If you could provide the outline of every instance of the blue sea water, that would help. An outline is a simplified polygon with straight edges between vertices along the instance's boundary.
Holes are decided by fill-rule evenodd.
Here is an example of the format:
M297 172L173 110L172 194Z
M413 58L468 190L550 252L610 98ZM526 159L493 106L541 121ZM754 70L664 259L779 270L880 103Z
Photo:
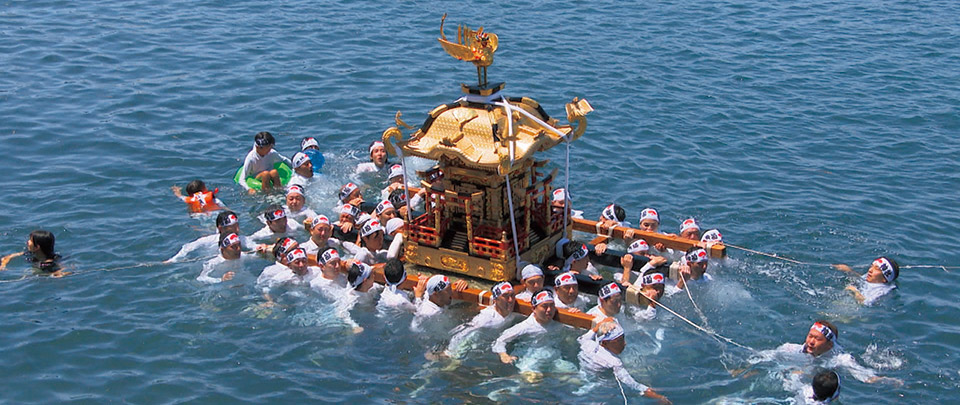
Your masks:
M0 277L0 392L5 403L70 401L131 403L349 401L402 402L620 402L620 390L610 381L578 397L582 382L574 372L547 373L541 381L527 382L482 346L457 361L430 362L423 354L446 339L443 329L426 334L407 332L408 319L382 319L363 306L353 314L366 331L356 336L331 321L319 302L308 294L282 296L280 308L265 309L252 281L264 262L253 265L233 283L205 287L194 280L202 263L160 264L186 242L213 231L212 219L189 218L168 187L203 178L240 217L247 234L260 227L254 216L277 197L248 196L230 181L257 131L274 132L281 153L292 155L303 136L316 136L325 149L327 178L311 196L310 206L327 212L338 184L357 179L351 171L400 110L410 124L421 123L430 109L459 97L459 83L475 80L473 67L448 57L438 46L440 15L448 12L447 35L460 22L483 26L501 38L490 80L506 82L508 95L534 97L552 116L563 117L563 104L578 96L594 105L586 134L571 147L570 181L575 206L591 218L612 201L625 207L632 222L646 205L660 209L664 229L673 232L688 215L722 232L729 243L813 263L846 263L863 267L879 254L892 255L903 265L945 265L903 269L896 291L872 307L858 307L843 290L849 279L827 266L794 264L736 250L711 270L718 282L693 292L711 327L740 343L760 350L802 340L811 322L822 317L837 323L845 350L881 375L902 379L903 387L844 379L843 403L925 403L955 400L960 378L958 316L960 206L960 5L947 1L655 2L332 2L242 1L9 1L0 5L0 167L6 175L0 203L0 251L20 251L28 233L37 227L54 231L64 262L78 274L61 279L22 277L29 266L17 260ZM772 367L760 366L753 377L732 377L729 371L744 366L751 352L719 343L662 311L658 320L629 336L625 362L633 375L678 403L785 403L789 398ZM576 361L575 330L563 330L554 345L564 359ZM703 322L682 293L664 302L693 321ZM462 304L450 311L451 323L471 317L477 308ZM563 147L541 154L559 165L564 160ZM646 401L628 391L631 404Z

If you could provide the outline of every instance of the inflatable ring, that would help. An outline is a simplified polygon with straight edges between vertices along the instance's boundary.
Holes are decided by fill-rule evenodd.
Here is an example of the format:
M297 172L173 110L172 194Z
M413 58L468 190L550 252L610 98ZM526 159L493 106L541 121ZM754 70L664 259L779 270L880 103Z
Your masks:
M290 167L285 162L279 162L274 165L274 167L278 172L281 182L284 186L288 184L293 173ZM247 186L260 192L262 188L262 182L254 177L247 177L246 182ZM240 182L241 172L244 168L241 166L237 171L234 178L235 183L239 184Z

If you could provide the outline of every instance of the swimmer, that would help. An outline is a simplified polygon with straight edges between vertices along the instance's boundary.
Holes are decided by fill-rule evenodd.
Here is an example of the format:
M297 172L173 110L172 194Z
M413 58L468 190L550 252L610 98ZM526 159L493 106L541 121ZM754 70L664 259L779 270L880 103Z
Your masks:
M626 347L624 330L614 318L605 318L579 338L580 350L578 357L582 372L588 379L607 370L611 370L618 381L624 385L639 392L646 397L655 399L661 404L671 404L669 400L649 387L634 380L625 368L619 356Z
M584 312L589 302L587 298L579 294L579 285L577 280L576 273L568 271L557 276L554 280L555 306L559 309L566 309L571 312Z
M304 137L301 142L301 152L307 155L310 160L314 174L320 174L322 173L321 169L325 163L325 159L319 148L319 144L315 138L311 137Z
M399 164L395 164L390 167L388 177L388 184L381 192L382 199L386 200L392 191L404 188L403 177L403 166Z
M302 230L302 225L288 218L285 210L281 207L277 205L272 205L267 208L263 215L266 223L265 227L251 235L251 239L255 240L274 241L279 238L286 236L293 235L295 231Z
M269 281L277 277L278 275L287 271L287 267L286 254L299 247L298 242L292 238L287 237L279 239L275 242L272 248L272 254L275 259L275 263L268 266L263 269L257 280L257 285L267 285ZM267 294L269 287L263 289L268 302L273 301Z
M841 368L850 373L853 377L862 382L869 383L885 382L899 387L903 382L895 378L877 376L874 370L862 366L849 354L843 351L838 342L838 329L830 322L823 320L818 320L810 328L803 344L785 343L776 349L762 351L753 356L749 360L752 365L763 361L782 360L792 359L797 353L808 355L820 365L831 368Z
M690 240L699 241L700 239L700 226L694 218L688 218L682 222L680 229L679 237Z
M313 279L318 278L319 269L308 265L306 252L302 249L296 248L286 254L287 270L275 273L270 277L265 279L263 273L258 279L258 284L264 289L264 296L267 300L264 306L273 306L274 302L268 291L272 288L282 285L309 285Z
M260 132L255 135L254 142L254 146L245 158L239 181L240 185L250 194L255 194L256 190L247 185L246 179L249 177L254 177L262 182L262 191L266 192L274 188L282 188L283 185L279 177L279 172L273 167L277 163L283 162L292 167L292 162L287 158L281 155L273 149L275 142L274 137L268 132Z
M598 321L602 320L609 317L614 317L620 320L620 316L622 304L622 295L620 286L615 283L610 283L601 287L598 293L598 304L586 313L592 316Z
M360 242L359 246L351 242L343 242L343 247L354 256L354 259L363 263L370 265L386 262L387 251L384 248L384 231L378 220L369 220L360 228Z
M615 226L627 226L624 221L626 217L626 214L624 209L618 205L614 204L610 204L602 210L601 214L598 220L599 224L598 227L607 228Z
M239 234L239 219L235 212L231 211L221 211L216 218L217 233L205 236L183 245L179 251L172 257L163 263L170 263L179 262L195 251L200 251L204 255L211 255L215 253L219 246L219 241L225 236L231 233ZM240 236L241 242L241 247L243 250L254 248L261 252L266 250L266 245L257 245L251 238Z
M677 280L676 288L682 290L686 284L692 281L712 281L712 277L706 273L709 262L709 257L706 251L701 247L695 246L690 248L680 260L670 265L670 277Z
M387 259L399 258L402 254L403 244L404 240L403 229L405 224L403 220L399 218L392 218L386 223L385 228L386 235L392 238L386 255Z
M350 204L344 204L338 209L339 215L338 220L333 224L334 232L334 237L342 241L352 240L356 240L355 234L351 240L351 233L354 233L357 218L361 215L359 208Z
M556 265L547 267L551 270L559 270L563 272L572 271L577 274L582 274L587 276L594 280L602 280L603 278L599 273L598 269L590 262L589 251L586 245L580 242L569 240L565 238L561 238L557 243L555 251L558 255L558 257L564 260L561 268Z
M218 283L231 280L235 276L235 272L229 269L237 269L242 258L249 257L241 252L241 238L235 233L230 233L220 240L220 254L216 257L205 262L201 273L197 278L198 281L209 284ZM214 272L226 269L228 269L218 278L209 275Z
M485 307L473 318L468 322L461 325L451 331L452 336L445 352L446 356L456 357L462 344L471 334L480 329L485 329L499 328L513 321L517 315L513 312L516 303L513 286L508 282L500 282L491 288L492 305Z
M353 263L341 259L336 249L328 248L317 257L317 261L320 267L320 274L311 281L310 286L327 297L334 300L338 297L339 291L347 286L347 279L343 275Z
M398 287L407 280L407 274L403 264L399 259L388 259L383 268L384 275L386 282L386 286L381 295L377 305L378 310L381 314L393 310L398 310L413 313L416 311L416 307L411 300L409 294Z
M349 204L359 208L364 201L359 186L351 182L341 187L338 193L338 200L339 198L338 206Z
M642 210L639 219L639 229L649 232L659 233L663 233L659 231L660 221L659 212L655 209L649 207ZM659 242L652 246L655 250L654 255L660 255L663 253L673 253L665 247L663 243Z
M528 301L531 300L534 295L543 290L544 282L544 274L539 266L532 264L528 264L521 269L521 281L524 287L524 291L516 294L516 299L520 299Z
M723 243L722 235L719 230L715 229L711 229L703 233L703 234L700 238L699 246L709 249L714 245Z
M556 314L556 308L554 302L553 294L548 290L543 290L536 294L531 300L533 311L526 319L504 331L496 340L492 346L493 353L497 354L502 363L507 364L512 364L517 361L518 357L510 355L507 351L507 345L514 340L523 336L536 336L549 332L552 328L551 322Z
M294 173L293 173L289 182L292 185L298 185L305 188L313 179L314 172L312 163L308 155L303 152L298 152L292 157L293 169Z
M7 255L0 260L0 271L3 271L11 260L16 257L25 256L26 261L32 264L34 268L38 270L40 275L47 275L59 278L72 273L65 271L60 268L59 263L61 256L55 252L55 237L51 232L43 230L35 230L29 234L25 251L20 252Z
M302 222L306 219L316 217L317 213L311 209L305 206L306 201L304 188L300 185L296 184L292 184L287 189L285 200L286 200L286 206L284 207L287 217L288 218L298 223Z
M838 398L840 393L841 381L839 374L834 371L826 370L820 370L814 377L810 387L810 393L806 397L818 403L829 403Z
M374 210L373 214L378 218L381 224L386 224L389 220L394 218L398 218L398 213L396 209L393 205L389 200L384 200L379 203Z
M335 248L340 246L339 239L331 238L333 227L328 218L323 215L317 215L308 221L309 231L311 236L309 240L300 246L310 255L319 255L321 248L325 250L328 248Z
M614 275L615 280L622 283L626 286L630 285L633 273L637 273L638 276L667 263L667 259L661 256L651 255L648 243L642 239L634 240L628 247L627 252L620 260L623 272ZM642 266L638 272L633 271L635 256L642 256L647 258L647 262Z
M182 194L181 188L177 186L170 186L173 194L187 204L188 210L192 213L198 213L216 211L225 208L224 203L216 197L217 190L210 192L203 181L196 179L187 184L186 189L187 195Z
M357 262L353 262L350 266L347 272L347 281L350 285L352 294L343 296L342 300L337 302L336 312L340 318L353 328L353 333L361 333L364 329L353 320L349 312L358 301L365 298L369 299L375 297L376 292L379 290L379 285L374 283L373 271L372 267L363 263Z
M843 264L835 265L837 269L858 277L857 283L848 285L845 290L850 291L858 303L865 305L872 305L876 300L898 287L894 282L899 277L899 266L897 262L891 258L887 257L880 257L873 261L867 272L861 276L848 266Z
M572 207L571 197L564 188L559 188L552 191L551 207L553 214L562 214L564 205L566 200L569 216L572 218L582 218L583 211L577 210L573 210Z
M665 281L666 277L661 273L654 270L650 270L642 274L638 281L640 284L640 294L647 298L648 302L647 306L643 308L635 307L630 307L633 312L633 317L638 321L645 321L654 319L656 316L656 302L661 299L665 291ZM625 287L631 284L624 283Z
M370 162L361 163L357 167L355 173L359 174L360 173L377 172L384 169L387 163L387 153L384 145L382 141L373 141L370 145L368 149L369 150Z
M459 280L451 285L449 278L442 275L435 275L428 278L424 275L420 275L417 286L414 289L416 311L412 320L410 329L415 332L422 332L422 325L428 319L442 313L442 309L451 303L453 291L461 291L467 288L467 283L463 280Z

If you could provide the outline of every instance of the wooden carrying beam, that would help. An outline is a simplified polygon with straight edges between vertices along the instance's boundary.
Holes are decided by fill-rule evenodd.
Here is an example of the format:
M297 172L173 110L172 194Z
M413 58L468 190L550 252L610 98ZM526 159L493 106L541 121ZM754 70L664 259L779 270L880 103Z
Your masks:
M588 329L593 326L593 317L582 312L572 312L568 310L558 308L554 317L554 321L579 328ZM453 291L452 298L458 300L474 303L485 306L492 305L492 296L489 291L470 288L460 291ZM517 299L514 311L526 316L532 313L532 307L529 301ZM418 275L414 275L408 274L406 280L397 287L406 290L412 290L417 285L418 279ZM374 281L381 284L386 284L386 280L383 272L383 264L377 264L373 266L373 273ZM316 263L316 255L308 255L308 262L312 263ZM519 291L523 286L514 286L515 290Z
M630 228L633 232L635 237L643 239L651 246L657 243L663 243L666 247L678 250L685 251L691 247L700 245L699 241L695 241L673 236L631 228L615 226L609 233L610 237L617 239L624 239L624 233ZM597 233L597 221L577 218L572 218L573 230L584 232L595 234ZM722 258L726 257L726 247L722 244L716 244L707 249L708 253L715 258ZM597 244L597 237L591 244ZM605 235L609 229L603 228ZM599 238L606 238L602 234Z

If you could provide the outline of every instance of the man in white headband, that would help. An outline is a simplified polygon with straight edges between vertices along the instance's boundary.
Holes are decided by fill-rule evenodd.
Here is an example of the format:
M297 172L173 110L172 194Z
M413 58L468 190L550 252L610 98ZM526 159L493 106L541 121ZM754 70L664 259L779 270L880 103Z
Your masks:
M352 263L347 261L342 260L336 249L328 248L320 253L317 257L317 261L319 268L319 275L312 280L310 284L311 288L320 292L330 299L336 299L348 284L344 274Z
M709 249L714 245L723 243L722 234L716 229L712 229L703 233L700 239L700 246Z
M319 273L319 268L308 266L306 252L299 248L297 248L285 254L285 258L287 263L287 271L278 272L270 274L270 277L264 277L263 273L258 280L258 284L262 286L264 290L264 296L267 300L268 305L272 305L273 301L270 290L282 285L308 285Z
M544 285L544 274L539 266L532 264L528 264L521 269L521 279L524 289L523 291L516 294L516 299L530 301L534 295L542 290Z
M570 194L563 188L559 188L552 191L551 205L552 211L555 214L562 214L565 203L567 204L569 218L582 218L583 211L572 209L572 202Z
M626 218L626 214L624 209L618 205L614 204L610 204L603 209L598 221L602 227L623 226L629 226L629 224L624 222Z
M555 258L548 259L548 270L565 272L570 271L587 276L594 280L602 280L598 270L590 261L589 250L585 244L577 241L572 241L566 238L561 238L555 246Z
M592 316L598 321L609 317L616 317L619 321L621 317L622 297L621 289L619 285L615 283L610 283L602 286L598 293L598 304L586 313Z
M548 290L542 290L532 297L531 304L533 307L533 312L523 321L504 331L496 341L492 344L492 351L499 356L500 360L505 364L510 364L516 361L517 357L508 354L507 349L507 345L516 339L522 336L526 336L530 337L544 334L553 329L551 321L556 314L556 309L552 293Z
M387 167L387 155L384 143L378 140L379 141L373 141L369 146L368 150L370 158L370 162L365 162L358 165L355 172L357 174L362 173L377 172Z
M483 329L490 329L499 328L513 321L518 316L514 313L515 301L514 287L508 282L501 282L491 287L490 294L493 304L483 308L474 318L452 330L452 336L445 352L449 357L456 358L460 357L468 346L474 346L472 341L476 331Z
M411 330L415 332L423 332L422 326L426 320L442 313L443 308L450 304L452 299L453 291L462 291L468 286L465 280L459 280L451 285L451 281L447 276L441 275L435 275L428 278L424 275L420 275L417 286L414 288L415 302L417 309L411 324Z
M778 361L778 363L795 363L797 367L805 367L810 364L806 359L798 358L797 353L806 354L814 359L815 364L831 368L841 368L850 373L853 377L862 382L869 383L885 382L894 385L902 385L902 381L894 378L877 376L875 371L859 364L850 354L843 351L838 342L838 329L830 322L823 320L818 320L809 329L803 344L785 343L776 349L761 351L757 353L749 359L750 364L755 364L766 361Z
M597 375L608 370L612 371L616 379L626 387L635 390L646 397L658 400L662 404L669 404L670 401L647 386L634 380L625 368L619 357L626 345L624 331L617 321L613 318L605 318L583 335L578 338L580 345L580 352L578 357L583 377L588 381L595 379Z
M895 281L899 275L899 265L893 258L883 256L878 258L872 262L870 267L866 273L861 276L847 265L841 264L835 265L836 268L858 278L855 282L847 286L846 290L851 292L858 303L869 306L876 302L880 298L897 288Z
M568 271L560 274L554 278L555 306L559 309L566 309L572 312L585 312L590 300L579 294L579 284L576 273Z
M332 237L333 226L325 215L317 215L307 220L306 225L310 233L310 238L307 242L303 243L300 247L307 251L308 255L316 255L320 253L321 249L340 247L340 241Z
M387 259L399 258L402 252L404 237L403 232L403 228L405 224L403 220L399 218L391 218L386 224L384 228L386 234L385 237L390 237L391 239L386 255Z
M631 313L635 320L640 321L649 321L656 317L656 302L662 298L665 290L665 283L666 275L657 271L652 269L645 272L638 280L640 287L640 294L646 298L646 306L629 306Z
M250 239L272 242L284 236L294 235L296 231L303 230L302 225L294 221L287 217L286 210L278 205L272 205L267 208L263 215L266 226L252 235Z
M306 202L305 191L303 187L297 184L295 184L288 186L285 199L286 201L285 211L288 219L299 224L308 218L312 218L317 216L316 212L306 206Z
M663 265L667 264L667 259L661 256L657 256L650 254L650 248L646 241L639 239L632 242L628 247L627 252L620 260L621 268L623 269L622 273L614 274L614 279L619 282L623 283L625 287L631 285L631 280L646 272ZM636 270L634 268L638 260L646 259L646 263Z
M682 238L696 241L700 241L700 228L698 222L693 218L688 218L682 222L679 236Z
M389 220L398 217L398 213L396 209L393 205L389 200L384 200L378 203L373 212L373 213L382 224L386 224Z
M293 167L293 173L289 182L290 185L296 184L305 187L313 180L314 174L313 165L309 156L303 152L298 152L292 157Z
M407 292L399 288L407 279L407 274L403 262L397 259L388 259L383 268L384 277L386 282L386 286L382 292L379 300L377 306L378 313L388 317L396 312L405 312L414 313L416 308Z
M218 253L219 243L223 237L231 233L240 235L239 224L239 219L236 213L228 210L224 210L219 213L216 220L217 233L212 234L205 236L183 245L176 255L165 261L165 263L171 263L178 262L185 259L195 252L205 256L209 256ZM240 236L241 244L242 249L256 249L261 252L267 249L267 245L258 245L250 238L244 236Z
M242 258L246 258L250 256L242 254L241 249L241 238L235 233L230 233L221 239L220 244L220 254L216 257L205 262L201 273L197 278L198 281L209 284L218 283L231 280L235 275L235 271L242 268L239 264ZM209 276L215 271L224 273L218 278Z
M643 209L640 214L638 228L644 231L663 234L659 231L660 219L658 211L656 209L647 207ZM663 243L658 242L651 246L654 250L651 254L658 255L665 253L673 255L673 251L666 248ZM634 235L631 229L625 233L625 237Z
M390 165L388 176L388 184L381 191L381 200L387 200L392 191L404 188L404 175L403 166L399 164Z
M839 397L841 385L841 378L837 372L830 370L822 370L814 376L808 391L804 389L803 399L809 399L815 401L815 403L824 404L831 402Z
M356 240L356 234L354 233L357 219L361 214L360 208L350 204L343 204L337 208L338 220L333 224L334 232L333 236L341 241Z
M310 160L314 174L322 174L321 170L326 160L320 150L320 146L316 139L312 137L305 137L301 142L301 152L308 156Z
M341 206L345 204L350 204L359 207L364 202L361 189L357 184L350 182L341 187L338 193L338 197L339 201L338 206Z
M360 245L346 241L343 242L343 248L352 254L355 260L371 265L386 262L387 251L383 249L384 235L384 230L378 220L372 219L362 225L360 231Z
M677 280L676 288L681 290L685 287L687 283L694 281L712 281L712 276L706 273L709 262L709 256L705 249L698 246L694 246L687 250L680 260L671 264L669 268L670 272L670 278Z

